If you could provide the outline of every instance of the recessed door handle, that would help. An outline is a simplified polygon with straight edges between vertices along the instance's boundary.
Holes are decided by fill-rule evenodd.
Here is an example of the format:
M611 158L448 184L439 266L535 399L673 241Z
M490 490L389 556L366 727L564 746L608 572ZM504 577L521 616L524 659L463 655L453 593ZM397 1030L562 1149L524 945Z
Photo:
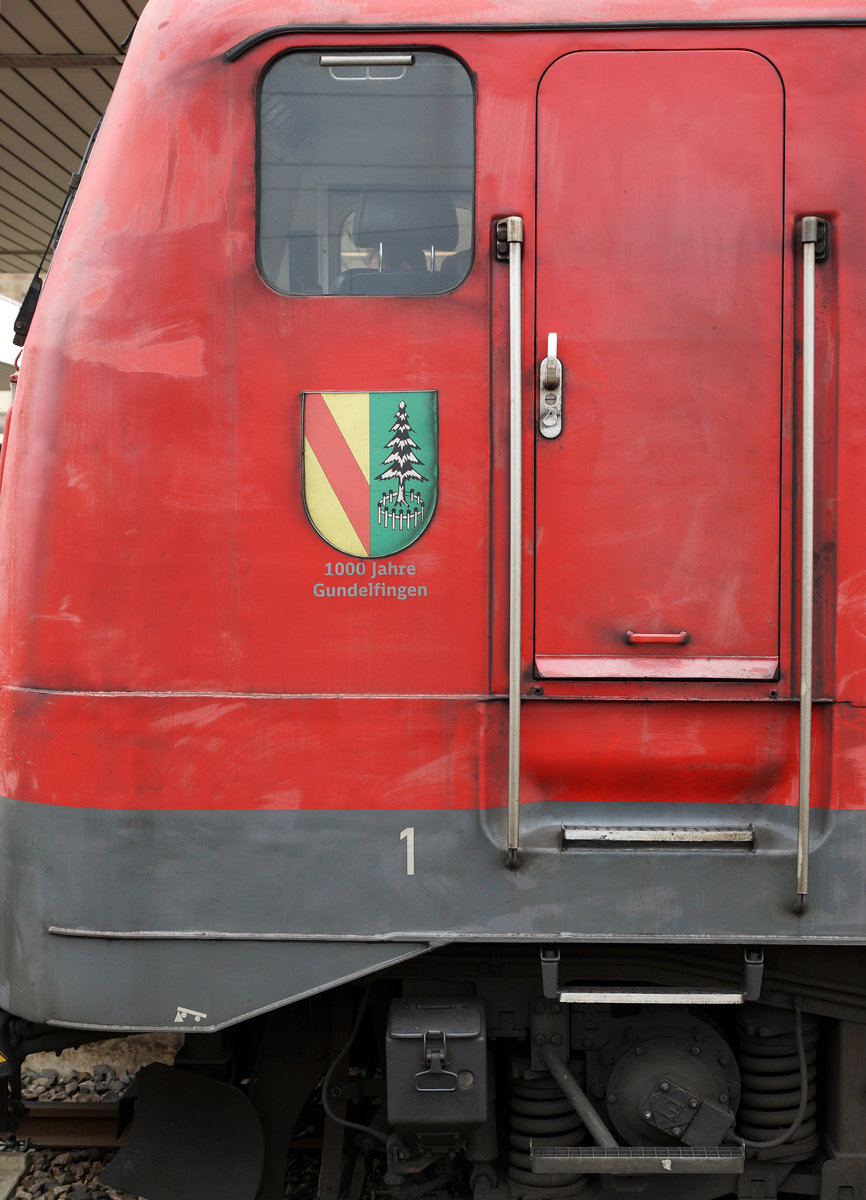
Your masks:
M666 644L683 645L689 641L689 635L687 631L683 630L673 633L642 633L627 629L625 636L626 642L633 645L652 644Z

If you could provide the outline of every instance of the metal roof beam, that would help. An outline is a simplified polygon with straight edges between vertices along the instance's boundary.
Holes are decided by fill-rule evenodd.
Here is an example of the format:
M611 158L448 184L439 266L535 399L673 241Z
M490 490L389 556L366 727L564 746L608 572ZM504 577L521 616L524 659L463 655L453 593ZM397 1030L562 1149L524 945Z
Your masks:
M54 69L115 67L121 65L123 58L122 52L95 54L74 53L68 54L0 54L0 67L18 69Z

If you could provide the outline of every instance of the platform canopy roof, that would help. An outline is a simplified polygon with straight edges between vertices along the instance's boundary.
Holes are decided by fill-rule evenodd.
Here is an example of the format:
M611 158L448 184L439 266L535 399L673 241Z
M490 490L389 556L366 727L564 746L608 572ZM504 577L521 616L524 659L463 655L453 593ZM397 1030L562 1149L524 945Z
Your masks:
M92 133L107 104L122 61L122 48L147 0L0 0L0 273L32 273L39 262L64 201L71 176L77 169Z
M31 274L38 265L66 196L68 185L111 94L123 57L123 46L148 0L0 0L0 274ZM253 34L254 39L271 36L290 20L302 27L398 26L427 28L441 24L465 27L517 24L542 27L552 24L664 24L729 22L748 24L780 21L866 23L866 0L412 0L261 0L249 10L228 0L200 0L189 27L219 19L226 49L250 37L250 11L256 12L261 32ZM160 0L178 21L187 16L183 0Z

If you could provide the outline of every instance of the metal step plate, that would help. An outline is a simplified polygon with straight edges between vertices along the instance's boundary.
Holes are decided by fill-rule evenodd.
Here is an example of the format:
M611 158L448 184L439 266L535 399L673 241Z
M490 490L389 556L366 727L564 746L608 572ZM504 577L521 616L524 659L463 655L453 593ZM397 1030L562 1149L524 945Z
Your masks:
M729 991L702 989L670 988L623 987L588 988L566 988L559 992L557 997L560 1003L569 1004L671 1005L678 1006L705 1005L739 1005L745 1002L746 996L743 991Z
M739 1174L745 1169L745 1151L739 1147L613 1147L535 1147L530 1143L530 1154L533 1172L548 1174L572 1174L576 1173L637 1175L656 1174Z
M754 845L754 827L750 825L738 828L710 827L639 827L621 826L615 827L562 825L562 838L564 849L572 846L643 845L727 845L750 846Z

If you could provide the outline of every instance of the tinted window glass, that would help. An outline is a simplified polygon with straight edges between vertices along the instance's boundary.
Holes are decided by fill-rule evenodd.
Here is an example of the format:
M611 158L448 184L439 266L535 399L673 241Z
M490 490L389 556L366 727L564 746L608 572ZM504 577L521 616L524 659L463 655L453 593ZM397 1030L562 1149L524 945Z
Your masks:
M474 161L474 98L469 74L455 58L437 52L305 53L292 53L273 62L263 78L260 105L259 254L262 275L276 290L299 295L417 295L449 291L465 278L471 265Z

